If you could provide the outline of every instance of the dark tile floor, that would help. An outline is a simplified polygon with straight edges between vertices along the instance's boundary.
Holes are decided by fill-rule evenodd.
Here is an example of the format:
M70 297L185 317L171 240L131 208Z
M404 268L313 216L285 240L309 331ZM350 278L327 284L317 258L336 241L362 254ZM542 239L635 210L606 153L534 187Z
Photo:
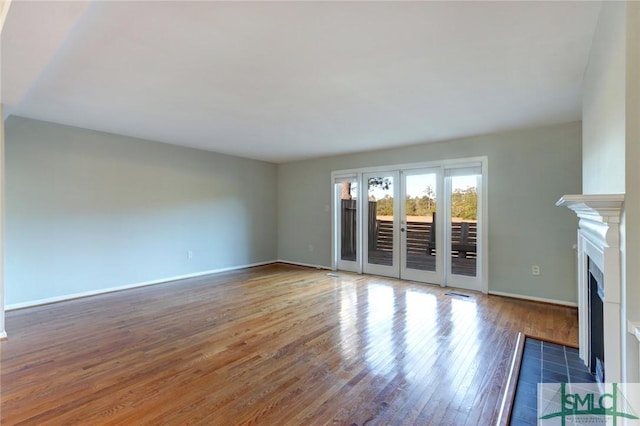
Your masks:
M579 357L577 349L546 342L526 337L523 355L513 407L510 424L514 426L537 424L537 383L576 383L595 382L595 378L589 373L587 368Z

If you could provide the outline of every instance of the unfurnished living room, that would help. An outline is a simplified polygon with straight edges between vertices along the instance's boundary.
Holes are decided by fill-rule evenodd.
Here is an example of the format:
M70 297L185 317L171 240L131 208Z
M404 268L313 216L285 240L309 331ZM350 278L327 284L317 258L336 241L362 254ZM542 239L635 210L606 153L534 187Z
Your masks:
M236 425L522 425L543 423L554 414L536 410L539 382L637 383L640 375L640 2L574 2L110 1L5 1L1 2L0 251L0 422L4 425Z

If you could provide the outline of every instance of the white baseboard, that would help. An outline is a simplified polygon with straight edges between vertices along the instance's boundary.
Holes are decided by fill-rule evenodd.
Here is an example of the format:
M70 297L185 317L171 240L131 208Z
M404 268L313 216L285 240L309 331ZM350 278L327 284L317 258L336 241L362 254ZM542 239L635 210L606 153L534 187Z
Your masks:
M322 265L318 265L279 259L277 260L267 261L231 267L222 268L177 276L142 282L72 294L12 304L5 306L5 311L8 311L37 306L86 297L114 292L141 287L165 283L185 279L193 278L225 272L266 265L277 263L287 264L326 270L332 270L332 268ZM490 295L502 296L526 300L542 302L553 304L573 307L577 307L577 303L553 299L535 297L496 291L489 291ZM0 340L7 337L6 332L0 331Z
M571 302L554 299L543 298L523 295L504 292L494 291L489 291L489 294L492 295L501 296L526 300L532 301L541 302L552 304L572 307L576 307L578 306L576 302Z
M54 297L7 305L5 307L5 311L8 311L25 308L48 304L102 294L114 292L141 287L165 283L185 279L220 273L276 263L277 261L274 260L238 266L222 268L213 270L204 271L178 276L170 277L154 280L114 287L99 289L86 292L77 293ZM3 335L0 332L0 340Z
M307 267L326 270L332 270L332 268L322 265L317 265L304 263L285 260L280 260L280 259L275 262L280 263L294 265Z

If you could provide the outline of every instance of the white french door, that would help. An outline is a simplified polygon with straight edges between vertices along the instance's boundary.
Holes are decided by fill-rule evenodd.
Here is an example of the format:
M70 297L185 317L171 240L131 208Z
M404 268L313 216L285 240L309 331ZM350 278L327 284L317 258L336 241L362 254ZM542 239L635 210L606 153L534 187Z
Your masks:
M398 171L388 171L379 173L367 173L363 174L362 180L366 194L363 211L364 217L362 229L364 256L363 272L371 274L400 278L400 228L399 224L400 216L400 188Z
M482 211L482 197L484 192L482 188L482 175L480 166L465 166L444 168L445 204L444 208L445 222L445 251L444 249L446 285L461 288L479 291L483 290L481 276L481 261L484 254L482 247L482 226L484 222Z
M440 169L418 169L401 171L402 183L400 202L401 208L400 231L400 249L401 253L400 270L400 276L404 279L440 284L444 284L443 242L441 229L443 225L442 215L438 214L438 194L442 194L442 176Z
M360 266L361 256L360 244L359 209L359 187L357 174L352 174L334 178L334 233L335 239L334 248L336 269L357 272L361 272Z
M386 170L382 169L357 171L341 177L337 171L334 178L334 269L338 269L405 279L487 292L486 276L485 241L486 226L483 211L486 180L482 180L485 161L479 161L408 167Z

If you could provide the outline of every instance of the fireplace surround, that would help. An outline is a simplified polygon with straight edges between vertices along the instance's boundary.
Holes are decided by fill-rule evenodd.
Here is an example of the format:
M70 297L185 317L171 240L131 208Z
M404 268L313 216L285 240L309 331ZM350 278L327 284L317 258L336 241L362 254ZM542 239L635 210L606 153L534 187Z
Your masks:
M580 357L593 373L600 371L600 381L621 382L622 331L621 304L620 234L619 230L624 194L607 194L605 195L564 195L556 204L573 210L579 218L577 245L577 258L579 335L579 351ZM597 339L603 337L603 353L593 353L599 350ZM600 297L602 312L597 312L598 308L596 297ZM596 323L594 327L590 324L592 317ZM590 287L596 294L590 297ZM595 275L595 281L601 281L593 285ZM592 302L596 311L592 311Z

